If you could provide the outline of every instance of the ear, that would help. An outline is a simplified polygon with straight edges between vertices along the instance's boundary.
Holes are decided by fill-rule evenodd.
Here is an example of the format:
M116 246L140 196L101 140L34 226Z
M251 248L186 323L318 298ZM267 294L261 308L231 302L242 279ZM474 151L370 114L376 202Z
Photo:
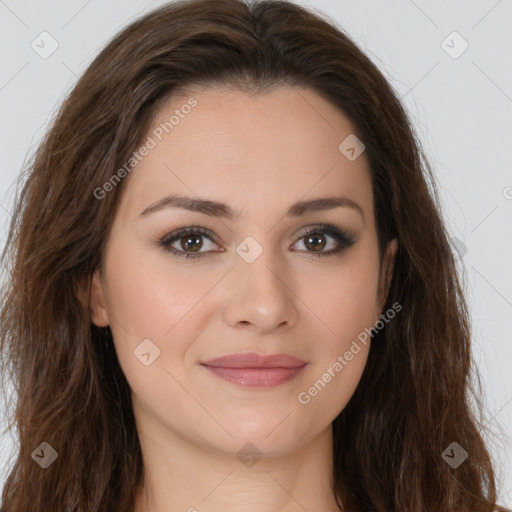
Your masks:
M393 268L398 246L397 238L395 238L388 243L384 257L381 271L377 297L377 303L378 315L380 316L388 295L393 273Z
M90 308L91 321L98 327L105 327L109 325L109 322L106 297L103 286L100 269L97 269L91 278L86 279L80 282L77 292L78 297L85 309L86 308Z

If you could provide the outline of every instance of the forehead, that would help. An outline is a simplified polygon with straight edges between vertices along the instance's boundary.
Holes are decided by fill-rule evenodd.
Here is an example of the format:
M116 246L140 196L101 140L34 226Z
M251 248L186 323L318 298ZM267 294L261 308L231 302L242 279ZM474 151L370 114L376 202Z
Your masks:
M353 137L355 129L350 122L337 108L309 89L288 87L281 87L257 96L237 90L212 88L183 91L162 102L144 142L151 140L152 147L129 175L124 202L131 219L135 217L150 203L169 193L180 193L209 198L228 203L235 209L243 212L284 209L301 198L311 198L339 194L349 196L371 210L372 197L370 171L364 153L354 160L348 159L338 146L348 137Z

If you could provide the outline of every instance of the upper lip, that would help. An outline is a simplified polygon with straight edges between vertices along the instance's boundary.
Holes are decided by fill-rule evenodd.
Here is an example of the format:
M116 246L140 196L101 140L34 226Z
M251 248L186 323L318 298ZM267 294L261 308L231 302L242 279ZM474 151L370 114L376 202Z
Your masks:
M239 353L237 354L232 354L202 362L201 365L229 368L293 368L300 367L308 363L305 361L286 354L274 354L268 355L253 353Z

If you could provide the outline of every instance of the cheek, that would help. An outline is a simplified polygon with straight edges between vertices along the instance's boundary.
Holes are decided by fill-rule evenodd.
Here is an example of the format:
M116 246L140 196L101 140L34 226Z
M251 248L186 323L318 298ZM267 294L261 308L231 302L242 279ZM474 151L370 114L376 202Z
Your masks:
M319 275L315 278L315 293L306 295L313 311L320 320L313 355L315 362L311 369L308 378L297 395L297 401L304 414L323 424L331 422L345 407L354 393L366 365L371 341L370 330L375 318L375 306L378 277L377 267L369 263L360 262L361 264L348 265L323 277Z
M109 295L113 314L119 321L123 320L127 330L137 335L161 337L171 329L176 322L187 314L208 288L208 283L203 279L196 277L190 271L186 272L181 269L167 259L166 255L158 254L154 257L144 248L130 252L124 252L119 244L112 252L107 270Z
M304 297L306 302L316 319L321 320L322 332L330 342L324 344L330 353L341 350L367 328L373 325L376 315L376 307L378 276L378 267L372 263L359 262L350 265L340 266L336 269L317 274L314 279L313 284L308 286L306 281L302 281L302 289L299 293L300 297Z
M181 391L177 383L188 379L198 359L204 356L204 347L198 342L212 326L212 319L219 310L229 294L221 278L229 268L202 270L192 264L178 263L170 260L171 256L157 253L149 254L147 248L123 252L121 244L111 251L107 267L107 284L113 316L111 328L119 362L133 390L150 400L153 394L167 393L171 389L175 393ZM149 353L151 363L147 366L136 356ZM167 401L168 396L162 398Z
M311 377L298 395L298 403L308 409L309 413L325 422L332 421L346 405L355 391L365 367L371 342L370 329L375 320L378 277L377 261L355 258L350 262L315 278L314 293L302 291L300 297L308 297L308 305L319 320L318 340L315 344L314 355L315 364L311 369Z
M169 360L175 359L179 352L183 352L187 348L179 343L179 339L188 340L182 336L182 327L189 325L189 315L194 306L207 290L207 285L199 280L190 280L179 277L179 272L172 272L164 259L157 260L145 257L142 253L123 251L121 244L111 251L106 270L108 298L111 307L110 314L110 325L120 363L126 373L133 369L140 371L141 362L134 357L134 353L144 340L150 340L156 348L152 349L159 355L151 367L163 366Z

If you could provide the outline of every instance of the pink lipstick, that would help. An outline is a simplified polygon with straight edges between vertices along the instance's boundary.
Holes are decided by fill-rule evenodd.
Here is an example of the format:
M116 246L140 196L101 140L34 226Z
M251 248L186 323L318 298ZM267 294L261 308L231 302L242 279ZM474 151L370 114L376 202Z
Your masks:
M284 354L266 355L262 355L254 353L238 353L202 362L201 365L219 377L227 381L246 387L273 387L289 381L298 375L305 367L308 363L303 360Z

